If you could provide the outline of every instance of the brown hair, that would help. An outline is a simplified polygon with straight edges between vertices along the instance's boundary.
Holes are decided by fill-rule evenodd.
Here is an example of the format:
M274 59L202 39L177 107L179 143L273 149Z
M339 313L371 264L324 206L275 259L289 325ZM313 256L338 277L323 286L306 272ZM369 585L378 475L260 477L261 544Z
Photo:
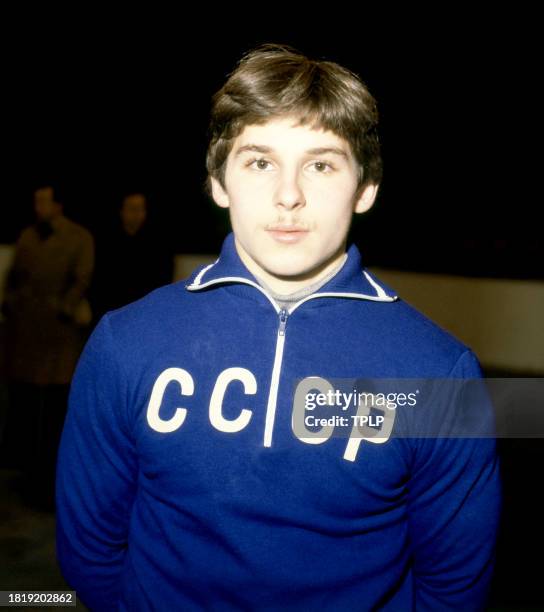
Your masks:
M262 124L273 118L285 115L293 115L299 119L298 125L308 124L330 130L350 144L353 154L359 165L358 191L368 184L379 184L382 176L382 163L377 129L378 115L375 101L365 85L356 74L334 62L309 59L291 46L268 43L256 48L244 55L221 89L212 96L211 118L208 130L209 142L206 159L208 175L205 185L206 193L211 196L211 176L217 179L224 189L226 161L235 139L247 125Z

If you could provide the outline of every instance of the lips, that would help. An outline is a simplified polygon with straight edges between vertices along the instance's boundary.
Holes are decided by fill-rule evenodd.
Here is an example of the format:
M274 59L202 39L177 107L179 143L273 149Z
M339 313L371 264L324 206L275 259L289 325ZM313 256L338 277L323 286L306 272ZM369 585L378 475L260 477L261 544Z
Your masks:
M286 244L291 244L296 243L304 239L308 233L308 230L300 226L292 225L278 225L267 228L267 231L272 238L278 242Z

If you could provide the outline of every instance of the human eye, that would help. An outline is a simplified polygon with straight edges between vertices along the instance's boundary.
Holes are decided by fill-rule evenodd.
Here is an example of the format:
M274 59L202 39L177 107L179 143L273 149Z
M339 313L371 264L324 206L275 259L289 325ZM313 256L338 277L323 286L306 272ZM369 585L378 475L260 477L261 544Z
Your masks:
M248 167L251 167L259 171L269 171L268 165L270 167L271 162L264 158L252 158L244 164Z
M323 160L316 160L311 162L310 166L316 168L314 172L324 174L332 173L335 169L334 165L327 161Z

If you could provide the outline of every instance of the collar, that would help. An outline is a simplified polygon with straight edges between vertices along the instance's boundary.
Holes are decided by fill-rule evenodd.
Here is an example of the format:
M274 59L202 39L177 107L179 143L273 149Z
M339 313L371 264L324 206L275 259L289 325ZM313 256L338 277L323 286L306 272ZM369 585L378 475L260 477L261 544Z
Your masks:
M378 302L392 302L398 299L394 291L378 280L362 266L360 252L355 244L350 245L344 263L335 275L316 292L302 299L289 308L290 313L302 303L310 299L332 297L339 297L368 300ZM189 278L185 288L190 291L197 291L225 284L239 284L253 286L267 297L277 311L281 310L270 295L262 286L241 260L235 246L234 233L230 232L224 240L218 259L213 263L203 267L197 268Z

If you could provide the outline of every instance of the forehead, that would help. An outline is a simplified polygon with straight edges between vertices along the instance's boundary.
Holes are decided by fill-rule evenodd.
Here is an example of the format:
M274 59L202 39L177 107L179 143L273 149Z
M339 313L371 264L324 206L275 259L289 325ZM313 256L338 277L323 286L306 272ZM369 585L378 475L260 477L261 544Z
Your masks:
M297 125L299 119L291 117L274 118L263 125L247 125L235 140L232 150L235 154L239 148L249 144L262 145L278 151L298 151L303 152L311 148L335 147L343 150L349 156L350 148L348 142L331 131L320 128L313 128L311 124Z
M36 200L40 200L40 201L53 199L53 189L49 187L44 187L46 188L41 188L35 191L34 193L34 197Z
M140 195L132 195L126 197L123 201L123 206L132 208L141 207L145 207L145 198Z

